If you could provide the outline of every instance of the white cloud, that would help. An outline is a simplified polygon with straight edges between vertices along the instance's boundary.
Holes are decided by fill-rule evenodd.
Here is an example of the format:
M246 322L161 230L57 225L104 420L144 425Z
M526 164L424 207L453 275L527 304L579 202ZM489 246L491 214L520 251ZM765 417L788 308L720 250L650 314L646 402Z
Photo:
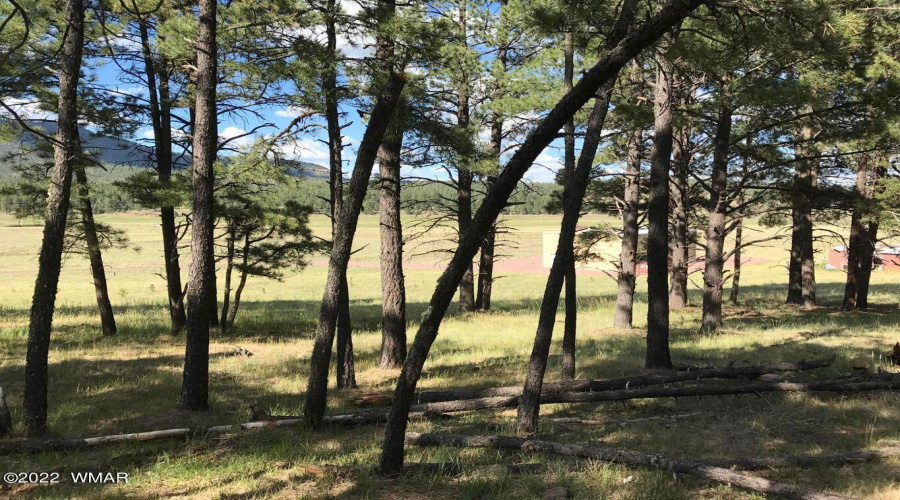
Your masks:
M314 139L299 139L285 142L277 147L279 153L289 159L296 159L313 162L328 160L329 156L328 151L324 144Z
M35 100L23 98L9 98L4 100L4 104L10 108L18 116L23 119L32 120L56 120L58 116L54 113L40 109L38 102ZM0 109L0 116L12 116L5 107Z
M525 179L534 182L554 182L556 172L563 167L559 157L543 152L535 161L531 168L525 174Z
M234 126L230 126L219 132L219 137L221 141L233 139L229 144L229 146L240 149L248 147L253 144L254 138L252 135L241 137L239 137L247 133L244 129Z
M348 14L354 16L362 10L362 9L358 2L351 0L340 0L340 5L344 11Z
M305 108L293 106L289 106L288 108L280 110L275 111L275 115L280 117L289 118L296 118L305 113L309 111Z

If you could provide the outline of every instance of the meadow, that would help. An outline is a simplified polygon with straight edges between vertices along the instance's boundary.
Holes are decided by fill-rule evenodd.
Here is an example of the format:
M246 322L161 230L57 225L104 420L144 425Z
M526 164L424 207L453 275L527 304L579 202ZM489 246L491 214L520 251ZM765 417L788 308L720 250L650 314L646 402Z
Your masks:
M158 217L147 213L101 215L100 220L126 232L131 244L104 254L120 334L113 338L101 337L87 261L80 254L66 257L59 289L50 358L50 430L55 437L74 437L249 421L249 406L254 403L276 414L297 415L302 411L309 356L327 268L315 263L278 281L250 279L234 329L225 334L213 330L211 348L210 411L198 414L178 410L184 338L168 334ZM269 429L204 438L123 444L86 451L0 457L0 471L128 472L128 484L24 486L0 485L0 495L34 498L539 498L548 487L565 486L578 498L641 499L742 499L759 497L730 488L661 472L533 453L451 448L407 448L409 462L458 462L464 471L454 476L420 473L386 480L364 470L350 474L318 474L309 464L375 465L384 428L372 425L315 432L301 428ZM900 395L889 393L846 395L792 394L543 406L540 437L560 441L614 445L686 458L840 453L900 442ZM741 365L832 358L833 366L797 378L834 377L858 368L894 370L883 357L900 337L900 273L874 272L869 311L840 312L844 273L817 268L819 307L807 311L783 304L787 278L784 240L744 252L757 263L743 268L740 305L727 305L724 331L714 335L699 333L700 274L691 274L691 308L671 312L673 361L698 365ZM448 316L426 364L420 388L473 388L521 384L531 346L547 270L538 268L501 274L494 287L494 308L491 312ZM29 309L42 228L0 214L0 383L8 398L19 433ZM615 282L605 275L579 276L578 379L618 377L642 372L646 307L645 281L638 279L634 330L612 330ZM398 371L377 369L380 344L380 284L377 216L362 215L349 277L359 391L329 391L330 410L349 410L360 393L390 393ZM900 458L843 467L780 468L756 472L768 478L856 497L879 499L900 498ZM420 245L408 244L407 292L411 338L446 259L437 243ZM513 434L514 410L461 414L448 419L411 422L409 430L481 434ZM558 229L559 216L509 216L508 259L527 259L541 254L541 232ZM478 464L546 463L541 473L513 476L474 469ZM546 379L558 380L560 367L559 343L555 341ZM579 416L597 421L591 425L553 422L549 417ZM317 235L327 236L330 222L316 215L311 221ZM221 357L238 345L254 353L252 357ZM829 241L821 241L817 260L823 260ZM583 223L610 221L591 214Z

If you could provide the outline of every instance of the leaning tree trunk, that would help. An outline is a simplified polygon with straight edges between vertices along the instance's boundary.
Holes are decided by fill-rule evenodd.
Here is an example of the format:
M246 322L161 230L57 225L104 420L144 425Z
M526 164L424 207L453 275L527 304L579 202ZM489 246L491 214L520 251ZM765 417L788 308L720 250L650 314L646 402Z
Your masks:
M655 110L654 139L650 157L650 175L649 182L647 260L648 304L646 368L671 368L672 364L669 349L668 257L668 248L669 170L673 144L673 116L672 75L675 68L663 53L656 56L657 72L655 87Z
M213 249L214 241L213 228L214 162L216 157L217 141L216 83L217 71L216 18L217 0L199 0L199 22L198 27L196 97L193 132L193 222L191 240L191 263L187 294L188 310L185 359L180 407L189 410L205 410L208 406L209 337L211 318L215 301Z
M575 232L572 237L563 242L570 247L565 251L569 261L565 263L565 315L562 351L561 376L563 380L570 380L575 378L576 359L577 313L577 293L574 249ZM563 200L564 208L568 209L575 206L567 202L565 196L571 196L575 170L575 128L574 119L569 119L564 128L564 182L569 188L563 190ZM573 86L574 60L574 48L573 35L570 31L564 35L564 87L566 92L570 91ZM580 206L576 209L580 212Z
M406 357L406 306L405 281L402 262L403 254L403 240L401 216L401 177L400 173L403 132L401 122L402 118L398 112L394 118L395 124L382 143L378 153L378 159L380 167L380 192L379 209L381 248L382 312L382 342L380 368L400 368Z
M564 279L567 279L574 259L572 243L576 234L576 228L597 148L599 144L615 81L615 77L608 79L598 92L590 117L578 163L564 189L563 199L565 203L564 210L556 252L542 301L537 330L526 376L521 403L518 410L517 423L518 432L529 433L536 429L542 388L559 299Z
M670 185L671 190L672 216L671 267L671 281L669 295L669 309L684 309L688 303L689 244L688 239L688 176L691 160L689 140L690 140L690 129L688 125L683 125L678 127L675 133L673 144L673 176ZM678 91L683 92L681 79L676 79L676 86Z
M636 278L636 259L639 236L639 213L638 209L640 192L641 149L643 141L643 132L639 129L635 129L629 135L627 146L627 155L622 212L623 226L617 283L617 295L614 328L629 329L633 327L633 307Z
M335 331L338 321L342 284L346 285L346 275L355 232L377 153L393 116L405 83L405 77L394 70L393 51L393 41L388 35L376 39L376 54L380 60L383 73L385 77L384 82L376 88L377 94L365 133L359 146L346 200L342 203L340 215L336 220L336 224L329 263L329 267L310 364L310 370L303 419L309 425L318 429L323 423L327 404L327 387L329 366ZM383 27L393 19L395 11L394 0L380 0L375 10L378 25Z
M669 4L637 30L633 31L603 59L583 75L579 81L540 122L516 151L485 198L474 218L470 231L464 235L451 260L438 282L397 382L388 419L379 467L382 473L397 473L402 472L405 430L416 387L429 351L438 334L438 330L468 263L473 259L488 232L521 179L539 155L557 136L559 131L570 118L596 94L600 87L612 80L621 68L639 53L654 42L700 4L702 0L686 0Z
M861 202L866 192L867 172L861 167L856 174L856 192L858 197L851 216L850 234L847 248L847 273L844 297L842 303L842 309L849 311L854 310L857 305L857 296L859 288L860 266L860 257L864 251L862 237L863 230Z
M343 182L342 157L343 141L339 116L338 73L338 56L336 27L337 3L333 0L326 2L326 31L328 62L322 78L322 85L325 95L325 113L328 137L330 178L330 215L332 219L332 241L338 232L337 222L341 215L343 207ZM337 351L336 384L338 388L356 388L355 361L352 343L352 322L350 314L349 289L346 272L339 275L336 324L337 338Z
M73 171L79 151L77 92L84 42L84 6L82 0L67 0L65 8L66 24L65 34L59 54L59 89L56 143L54 147L54 163L48 195L48 201L41 248L38 259L38 270L30 315L25 374L24 405L24 420L27 432L31 437L46 433L48 396L48 359L53 315L60 272L71 189Z
M568 281L574 270L574 240L585 193L590 180L590 176L609 106L618 72L599 88L595 98L594 106L589 117L581 152L577 164L567 172L562 196L563 204L563 216L555 255L541 305L538 324L516 422L518 432L527 433L534 432L537 425L542 388L563 280ZM623 9L617 28L624 23L629 26L633 16L636 3L632 1L624 4ZM624 31L615 30L608 40L611 45L616 39ZM574 372L574 352L571 352L572 368ZM574 155L574 140L570 152ZM571 94L573 88L569 88L567 95ZM574 351L574 344L570 348Z
M140 24L140 31L143 59L149 97L149 110L154 136L154 150L159 181L165 187L171 182L172 158L171 103L169 89L169 72L167 59L160 53L158 69L155 64L151 50L148 22L144 19ZM186 322L186 314L184 306L178 248L178 234L173 206L166 204L160 208L165 274L170 317L170 333L175 334L184 329ZM159 78L159 86L157 90L156 79Z
M84 233L85 243L90 265L101 324L101 331L104 336L112 336L118 333L114 314L109 295L105 270L96 223L94 219L93 210L86 173L83 165L75 165L74 173L82 225Z
M724 244L726 236L726 222L729 203L727 194L728 156L732 125L732 110L726 107L721 110L718 117L715 136L712 141L714 146L710 184L708 212L708 226L706 238L706 250L704 276L704 290L702 306L702 331L715 332L723 325L722 308L722 293L724 285Z

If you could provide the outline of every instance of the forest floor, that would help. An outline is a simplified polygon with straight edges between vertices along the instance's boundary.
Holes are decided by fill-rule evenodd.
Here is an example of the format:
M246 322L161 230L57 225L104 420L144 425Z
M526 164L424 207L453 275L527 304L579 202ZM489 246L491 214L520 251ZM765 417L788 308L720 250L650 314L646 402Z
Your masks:
M100 337L87 261L80 255L68 256L60 285L50 358L50 430L55 437L75 437L249 421L248 405L257 404L275 414L298 415L302 410L310 350L326 269L315 264L280 281L250 280L235 328L224 335L213 330L211 348L210 411L198 414L178 411L184 338L168 335L158 218L148 214L113 214L100 219L128 233L130 248L108 251L105 257L120 333L114 338ZM0 472L61 472L61 484L29 487L0 485L0 495L33 498L474 498L539 498L549 487L564 486L577 498L642 499L745 499L758 497L734 489L668 473L530 452L502 452L484 449L407 448L408 462L457 462L463 467L461 475L413 474L386 480L366 471L319 475L308 464L371 465L377 462L384 426L371 425L314 432L300 428L268 429L186 440L177 439L109 446L86 451L0 457ZM900 442L900 395L893 393L849 395L791 393L544 406L538 437L550 440L611 445L682 458L768 456L840 453ZM806 311L784 305L787 253L783 240L745 253L759 263L743 268L740 306L726 306L725 330L715 336L699 332L700 275L692 275L690 308L672 312L672 354L674 362L737 366L835 357L834 365L795 378L827 378L845 374L857 366L895 371L882 357L900 337L900 273L874 272L868 312L840 312L844 273L817 268L820 307ZM479 388L521 384L533 338L546 271L507 273L495 283L493 311L462 316L452 308L426 364L420 388ZM0 378L20 434L27 321L41 230L0 214ZM634 330L611 329L616 284L604 275L585 275L579 279L578 379L610 378L642 373L646 309L645 281L639 280ZM378 267L352 267L349 274L359 391L329 391L331 411L353 410L353 399L364 393L390 393L398 372L377 369L380 343L380 277ZM780 468L752 473L776 480L860 498L900 499L900 458L871 463L838 467ZM515 410L463 413L448 419L410 422L409 431L472 434L512 434ZM442 254L414 255L406 275L411 338L441 269L416 269L441 260ZM541 253L541 233L558 228L558 216L519 216L506 220L517 240L503 251L512 259L529 259ZM378 218L362 217L354 261L378 261ZM128 484L75 485L67 474L82 471L127 472ZM541 473L516 476L474 470L477 464L546 463ZM560 379L559 334L551 352L547 381ZM573 416L596 420L593 424L553 423L550 418ZM254 353L252 357L220 357L237 345ZM328 221L316 216L312 222L318 235L327 235ZM438 243L407 247L408 254L443 248ZM590 215L586 225L609 220Z

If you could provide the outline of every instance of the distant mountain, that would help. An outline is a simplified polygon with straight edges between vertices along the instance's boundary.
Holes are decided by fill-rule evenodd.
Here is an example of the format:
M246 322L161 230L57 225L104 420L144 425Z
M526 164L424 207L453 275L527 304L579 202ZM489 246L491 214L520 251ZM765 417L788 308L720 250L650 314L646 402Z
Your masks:
M149 146L143 145L130 140L97 134L84 127L79 127L79 132L84 150L94 155L99 162L114 167L150 168L155 165L152 150ZM295 160L282 160L289 173L294 176L318 179L329 179L329 168L317 164ZM21 150L22 146L33 147L38 143L38 137L29 132L25 132L12 141L0 141L0 164L4 163L13 154ZM57 122L50 120L29 120L29 127L39 130L51 136L57 133ZM176 162L176 168L187 168L190 164L190 158L186 155L182 155ZM0 165L0 171L6 170Z
M113 166L125 166L139 168L147 168L153 165L153 158L151 148L126 139L112 137L97 134L84 127L79 127L79 132L84 150L92 154L101 163ZM34 147L38 142L39 138L30 132L25 132L13 141L7 142L0 142L0 155L5 156L18 150L23 146ZM57 133L57 122L50 120L30 120L28 123L30 127L39 130L51 136ZM187 166L189 162L181 160L182 166Z

